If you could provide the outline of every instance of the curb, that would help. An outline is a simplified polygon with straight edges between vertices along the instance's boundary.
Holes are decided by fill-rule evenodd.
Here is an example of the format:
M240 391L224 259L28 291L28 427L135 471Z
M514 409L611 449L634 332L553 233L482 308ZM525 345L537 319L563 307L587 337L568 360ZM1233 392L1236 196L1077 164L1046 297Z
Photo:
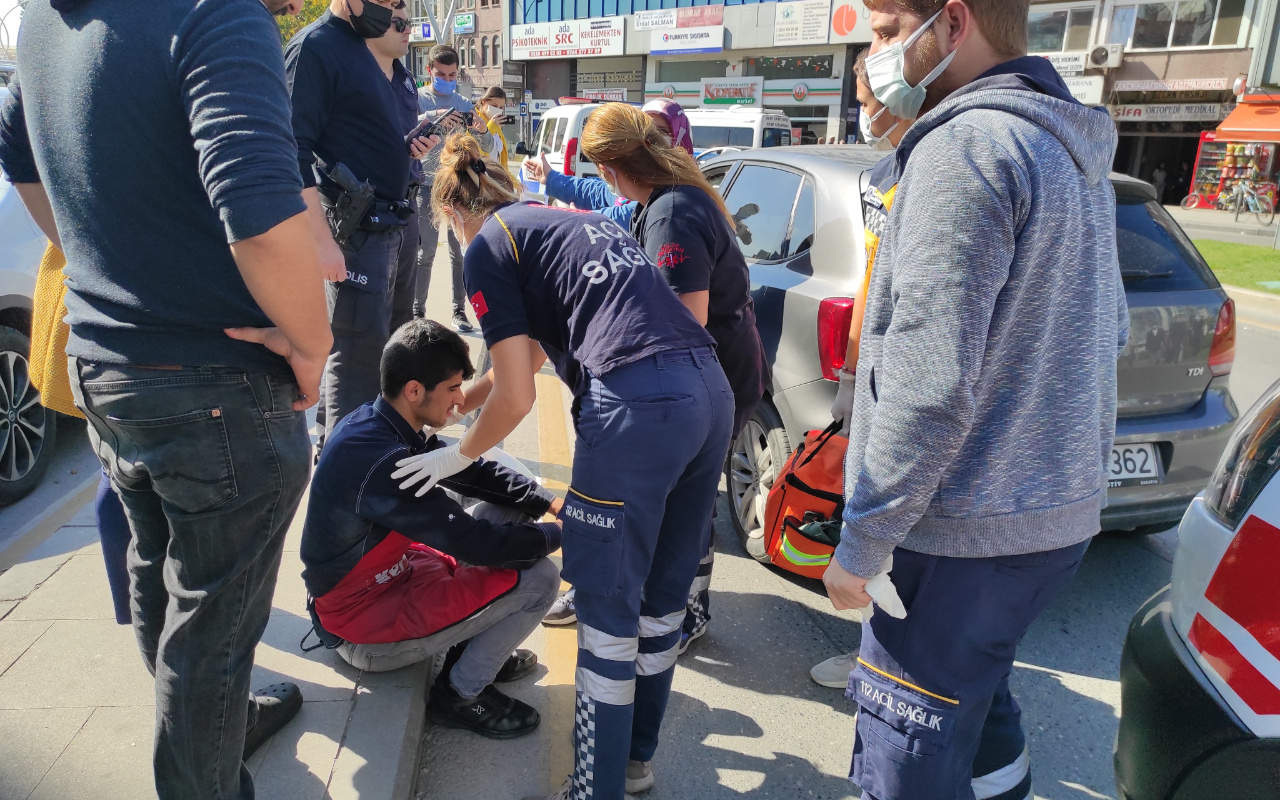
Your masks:
M1251 305L1265 307L1270 311L1280 314L1280 294L1273 294L1224 284L1222 288L1235 300L1242 300Z
M22 561L27 555L61 528L85 505L91 501L95 494L101 478L100 474L94 474L79 486L66 493L60 500L33 519L11 537L10 542L0 553L0 573L4 572Z

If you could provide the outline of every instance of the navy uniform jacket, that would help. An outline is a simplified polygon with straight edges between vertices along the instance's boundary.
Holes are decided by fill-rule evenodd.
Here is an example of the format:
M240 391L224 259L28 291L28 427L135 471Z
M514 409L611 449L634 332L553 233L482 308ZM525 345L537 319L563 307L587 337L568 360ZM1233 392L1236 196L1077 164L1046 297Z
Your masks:
M436 436L428 440L381 397L349 413L327 440L313 479L301 546L305 582L312 597L319 597L332 590L391 530L475 566L526 567L560 547L560 527L551 523L501 524L473 518L442 489L441 485L468 497L518 509L538 518L547 512L554 497L533 480L496 463L482 459L420 497L415 497L418 485L400 491L401 479L390 479L400 459L446 446Z

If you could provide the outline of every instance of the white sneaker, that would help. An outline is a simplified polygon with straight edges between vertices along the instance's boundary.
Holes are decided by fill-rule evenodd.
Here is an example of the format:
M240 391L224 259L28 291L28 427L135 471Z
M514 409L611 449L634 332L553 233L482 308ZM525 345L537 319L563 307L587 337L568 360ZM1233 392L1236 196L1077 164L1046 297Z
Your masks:
M826 660L814 666L810 671L811 678L820 685L825 687L843 689L847 686L850 673L854 668L858 653L856 652L840 655Z
M629 760L626 771L625 792L629 794L636 794L648 791L655 785L655 778L650 762L644 762Z
M558 598L549 609L542 620L543 624L557 626L570 625L576 623L575 592L571 589Z

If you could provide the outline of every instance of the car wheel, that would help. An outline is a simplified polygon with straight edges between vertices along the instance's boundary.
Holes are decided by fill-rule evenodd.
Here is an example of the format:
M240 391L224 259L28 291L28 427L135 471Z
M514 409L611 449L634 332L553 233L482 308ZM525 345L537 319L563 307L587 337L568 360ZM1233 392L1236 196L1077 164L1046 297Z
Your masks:
M762 400L740 435L732 443L725 471L733 528L749 555L761 562L769 562L769 557L765 550L764 520L767 496L792 449L778 413L767 400Z
M47 470L53 454L56 415L39 403L39 394L30 379L28 357L30 350L30 340L19 331L0 326L0 503L13 503L30 493L38 484Z

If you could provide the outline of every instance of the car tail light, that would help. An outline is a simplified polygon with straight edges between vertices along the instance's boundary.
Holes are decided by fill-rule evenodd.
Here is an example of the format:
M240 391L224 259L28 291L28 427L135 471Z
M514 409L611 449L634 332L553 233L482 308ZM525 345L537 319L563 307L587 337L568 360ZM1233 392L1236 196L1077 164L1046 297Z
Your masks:
M575 170L574 163L576 159L578 150L578 138L575 137L568 140L565 147L563 175L571 176L575 176Z
M1234 529L1265 486L1280 468L1280 381L1277 381L1238 422L1217 467L1209 480L1204 497L1206 507Z
M1235 312L1233 300L1227 299L1220 310L1214 331L1209 357L1209 365L1211 373L1214 377L1228 375L1233 367L1235 348Z
M818 349L823 379L834 381L839 380L838 371L843 368L847 349L855 302L853 298L836 297L823 299L819 307L817 321Z

